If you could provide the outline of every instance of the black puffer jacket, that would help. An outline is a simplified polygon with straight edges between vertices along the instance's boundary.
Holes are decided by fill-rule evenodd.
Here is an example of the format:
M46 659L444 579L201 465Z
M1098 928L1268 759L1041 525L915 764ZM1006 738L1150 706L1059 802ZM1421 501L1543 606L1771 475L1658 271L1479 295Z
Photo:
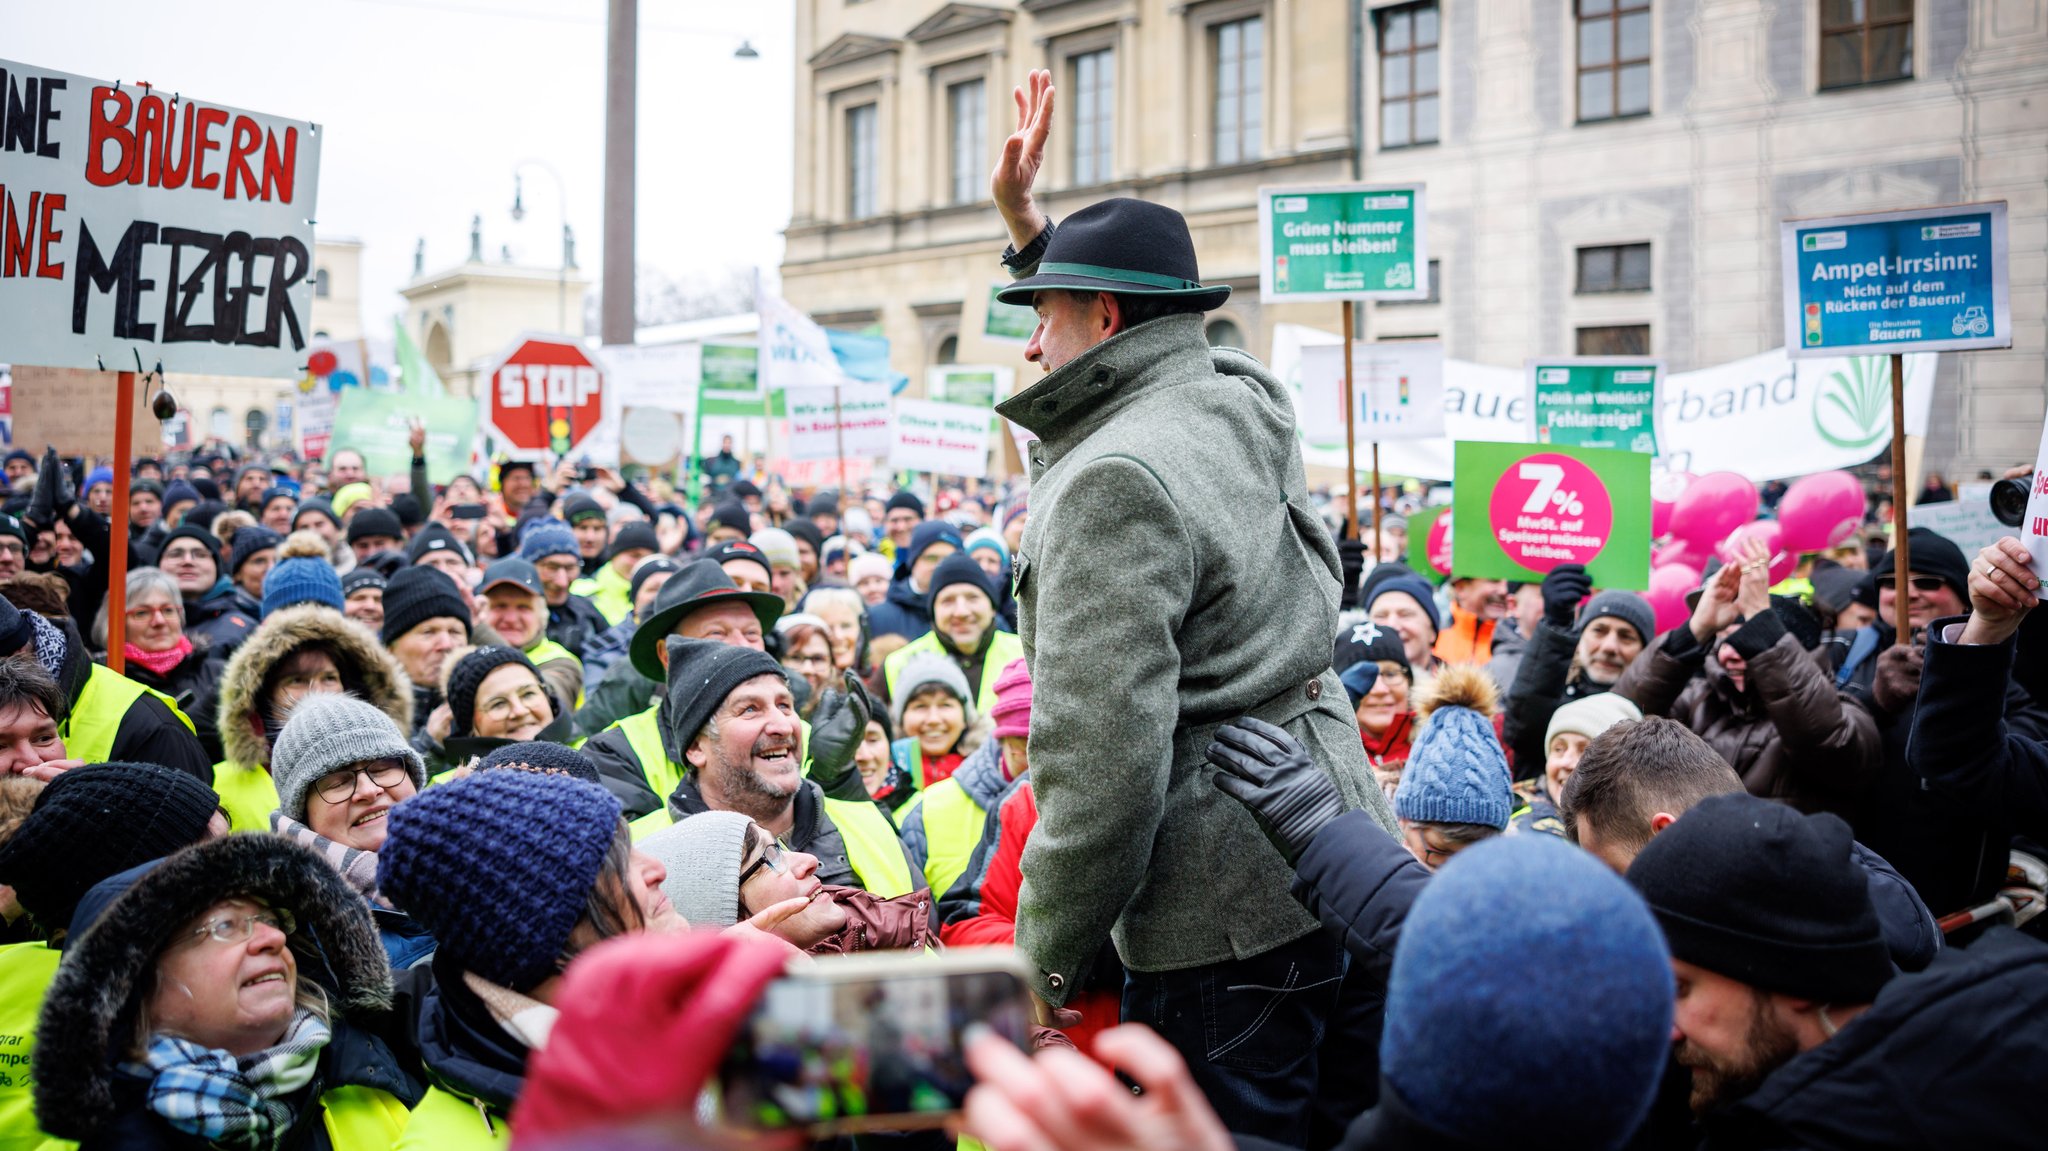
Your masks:
M194 639L192 652L161 676L130 660L124 673L129 678L173 697L179 708L193 722L197 736L211 763L224 759L217 724L217 707L220 685L226 666L226 656L214 652L208 644Z
M2007 928L1993 927L1969 947L1945 950L1923 973L1892 979L1865 1013L1843 1025L1838 1034L1776 1070L1754 1093L1704 1120L1702 1151L1810 1148L2039 1148L2045 1135L2037 1104L2048 1070L2048 945Z
M213 650L224 656L231 655L257 628L262 610L247 595L224 579L197 600L187 600L185 604L185 634L197 643L203 638Z

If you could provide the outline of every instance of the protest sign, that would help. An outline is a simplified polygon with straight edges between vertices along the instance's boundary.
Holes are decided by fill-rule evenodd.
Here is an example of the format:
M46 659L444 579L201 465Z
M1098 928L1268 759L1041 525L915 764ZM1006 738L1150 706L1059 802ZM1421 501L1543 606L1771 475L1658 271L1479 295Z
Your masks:
M1782 221L1780 226L1786 344L1792 357L1895 353L2012 347L2013 337L2008 291L2006 202L1998 201L1904 211Z
M320 459L325 457L330 445L338 402L335 394L323 388L302 394L299 401L296 425L296 434L301 454L309 459Z
M898 399L896 407L894 432L889 458L891 469L927 471L954 476L976 478L986 476L989 441L990 421L987 410L960 404Z
M1512 444L1459 442L1456 451L1454 554L1456 575L1534 581L1563 563L1583 564L1597 587L1641 590L1648 586L1651 501L1649 479L1651 456L1631 451Z
M1020 344L1028 342L1037 326L1037 314L1032 307L1003 303L996 296L1006 285L998 284L990 286L982 333L985 339Z
M2048 570L2048 421L2044 421L2044 427L2031 481L2031 491L2018 537L2032 555L2034 573L2038 576Z
M1409 568L1439 583L1442 574L1452 569L1451 532L1435 530L1440 522L1452 523L1450 505L1438 505L1422 509L1407 518L1408 547L1406 555Z
M850 379L833 352L830 338L822 327L784 299L762 291L759 298L759 382L767 390L791 387L837 386Z
M1444 364L1442 343L1435 341L1401 341L1381 344L1353 342L1354 428L1359 441L1389 442L1439 437L1444 434ZM1303 348L1300 379L1303 439L1314 446L1341 450L1344 444L1343 407L1343 349L1340 343Z
M681 455L684 442L684 429L689 426L686 415L664 407L627 405L621 409L619 457L622 463L631 463L657 469L665 469L675 464Z
M1968 557L2004 537L2015 535L2015 529L2000 522L1992 512L1988 498L1990 484L1967 484L1960 487L1955 500L1914 506L1907 510L1907 524L1914 528L1926 528L1954 543Z
M787 455L791 460L867 459L888 454L891 444L890 391L886 383L849 381L844 387L803 387L786 389L785 398L789 430Z
M1423 185L1347 185L1267 186L1259 189L1260 295L1261 302L1298 302L1369 299L1423 299L1428 297L1428 264L1425 231L1425 197Z
M13 366L9 400L13 413L13 440L39 456L45 447L54 447L63 455L107 456L114 450L117 373L23 365ZM130 415L136 428L151 429L144 436L154 439L156 423L144 399L145 387L136 386Z
M1663 374L1661 361L1614 357L1563 357L1529 360L1527 368L1530 385L1533 442L1576 447L1600 447L1657 454L1658 383Z
M430 475L444 478L470 472L480 410L475 400L450 397L425 397L396 392L354 388L341 392L334 414L330 452L350 447L363 455L367 472L377 476L403 476L409 471L412 453L408 438L415 422L427 428L425 455Z
M0 212L7 234L0 257L0 358L19 364L114 370L140 368L224 375L296 377L311 333L312 255L320 142L313 125L206 102L177 92L114 83L0 59L0 92L7 122L0 136Z
M973 406L989 409L1009 395L1014 372L1008 367L989 365L940 365L927 370L927 398L932 401Z
M681 455L684 442L680 440L657 459L646 453L658 450L648 437L661 435L664 424L691 429L701 378L701 345L683 343L658 345L605 345L597 355L605 370L605 419L587 449L595 457L652 465L665 465ZM631 434L640 438L637 448L629 443L628 419L638 420ZM667 413L666 422L656 418L656 412Z

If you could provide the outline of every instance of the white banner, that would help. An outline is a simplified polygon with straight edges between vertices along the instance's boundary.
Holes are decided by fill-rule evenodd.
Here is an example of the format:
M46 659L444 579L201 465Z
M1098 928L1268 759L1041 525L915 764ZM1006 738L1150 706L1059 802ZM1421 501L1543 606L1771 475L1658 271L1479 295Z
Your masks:
M870 459L888 454L891 449L890 389L886 383L849 381L845 387L805 387L788 389L785 397L789 431L788 458L793 460Z
M1875 457L1889 442L1891 427L1886 357L1854 357L1794 361L1779 349L1739 361L1665 378L1662 391L1663 469L1701 474L1727 470L1759 482L1854 466ZM1386 444L1381 449L1382 472L1428 479L1452 478L1454 441L1531 442L1527 371L1446 359L1443 367L1444 437ZM1313 431L1303 393L1305 349L1341 343L1336 335L1304 326L1283 324L1275 327L1272 371L1293 390L1305 461L1318 466L1344 467L1342 440L1333 449L1318 445L1327 432ZM1937 355L1907 355L1906 430L1909 435L1926 435Z
M1383 343L1353 342L1354 432L1359 444L1435 438L1444 436L1444 357L1440 341L1400 341ZM1303 348L1301 363L1301 403L1308 416L1300 420L1305 443L1341 450L1344 446L1343 402L1343 349L1340 342Z
M930 471L944 475L978 478L986 476L991 422L986 408L959 404L899 399L896 404L894 437L889 456L892 470Z
M655 417L655 410L673 415L687 439L698 399L703 347L695 343L647 346L629 345L604 345L597 353L605 372L604 419L584 443L593 459L617 459L643 463L676 458L682 448L661 457L667 423ZM626 417L628 409L642 409L645 413L629 430ZM638 444L627 444L629 432L638 437Z
M760 315L758 379L764 389L799 387L835 387L852 382L840 366L824 329L799 310L778 296L760 291L758 307Z
M320 137L312 125L193 99L168 90L122 85L0 59L0 88L7 105L0 135L0 209L7 241L0 245L0 360L53 367L128 369L283 378L300 377L310 337Z

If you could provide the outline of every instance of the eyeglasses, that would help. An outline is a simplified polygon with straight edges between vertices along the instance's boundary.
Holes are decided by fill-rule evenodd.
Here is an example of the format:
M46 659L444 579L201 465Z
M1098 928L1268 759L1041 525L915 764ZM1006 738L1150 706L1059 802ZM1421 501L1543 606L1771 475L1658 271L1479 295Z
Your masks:
M22 542L11 540L0 540L0 554L21 556L25 554L25 549Z
M809 655L793 654L785 657L783 662L788 666L800 668L807 667L830 667L832 662L830 655Z
M366 774L376 786L389 790L407 776L407 766L403 761L387 759L357 766L348 770L333 772L320 778L314 788L321 799L331 805L338 805L347 802L357 790L357 776Z
M768 868L773 874L784 875L788 873L788 866L783 853L788 849L778 838L769 842L760 857L742 871L739 878L739 884L743 886L754 874L764 867Z
M538 712L544 709L550 710L545 692L539 685L533 684L522 687L510 695L495 696L485 701L481 710L484 715L494 718L501 718L510 713L514 701L519 702L528 712Z
M161 618L176 618L178 611L177 605L142 605L127 609L126 616L129 620L140 621Z
M290 912L282 909L264 909L253 913L224 915L211 920L192 931L190 936L226 944L240 943L252 938L256 925L260 923L288 936L294 933L297 925L295 919Z
M1938 577L1928 576L1911 577L1907 583L1915 590L1932 593L1940 590L1945 586L1945 581Z
M581 565L574 561L568 560L545 560L535 564L536 570L544 573L573 575L581 572Z
M164 562L184 562L213 559L212 554L206 549L202 547L186 549L166 550L159 558Z

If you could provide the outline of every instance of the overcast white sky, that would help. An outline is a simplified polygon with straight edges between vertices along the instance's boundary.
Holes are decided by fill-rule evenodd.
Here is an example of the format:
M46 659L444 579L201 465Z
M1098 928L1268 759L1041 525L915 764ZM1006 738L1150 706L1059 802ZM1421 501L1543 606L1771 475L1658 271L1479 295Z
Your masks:
M512 223L513 170L524 159L542 159L562 176L579 264L594 285L600 275L606 0L67 0L57 5L0 0L0 56L108 80L143 81L216 101L317 123L322 137L317 234L364 241L364 318L374 332L385 330L401 303L395 290L410 278L414 242L424 235L429 272L465 256L470 217L481 213L487 259L508 243L519 262L554 267L560 218L554 181L538 169L525 169L525 221ZM640 7L637 253L639 263L678 278L734 264L775 267L791 203L793 9L781 0L642 0ZM761 58L736 61L732 53L744 38Z

